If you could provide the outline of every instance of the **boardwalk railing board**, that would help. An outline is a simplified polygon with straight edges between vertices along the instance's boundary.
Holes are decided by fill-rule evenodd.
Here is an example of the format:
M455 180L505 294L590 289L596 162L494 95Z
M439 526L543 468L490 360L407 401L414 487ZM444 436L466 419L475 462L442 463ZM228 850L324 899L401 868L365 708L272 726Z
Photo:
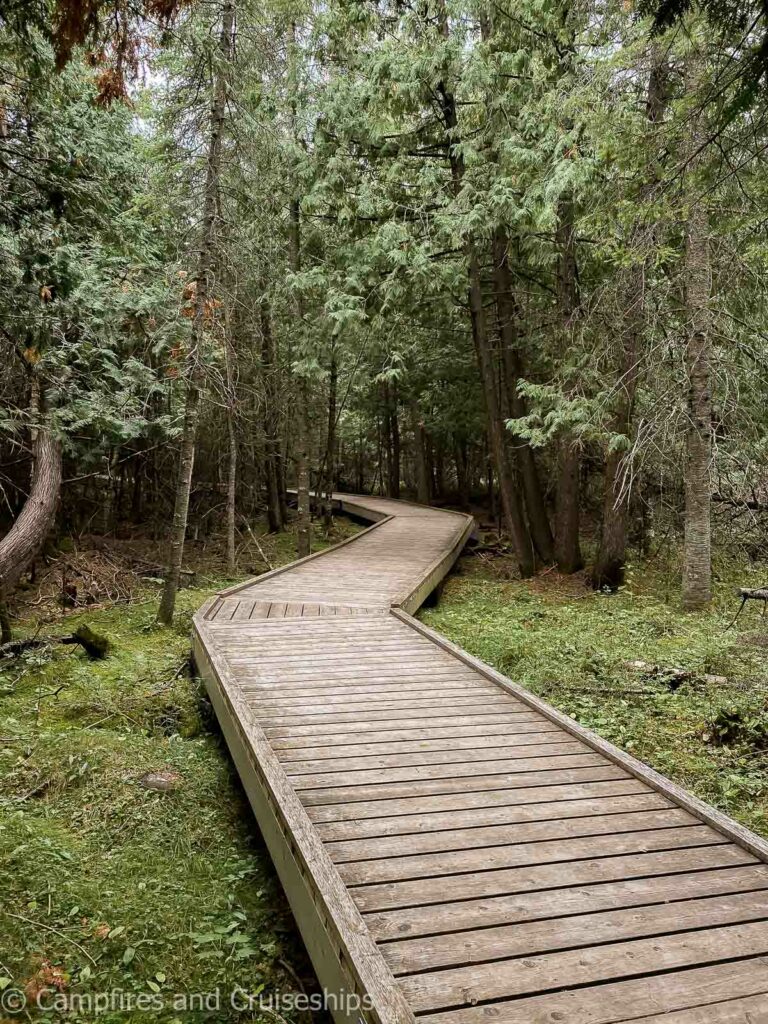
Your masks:
M386 499L336 495L333 505L375 525L331 548L220 593L195 615L194 654L320 981L337 1002L333 1013L339 1024L411 1024L415 1020L445 1024L555 1024L610 1024L670 1013L669 1021L768 1024L768 843L556 710L410 616L449 570L473 529L471 516ZM368 1002L357 1012L339 997L345 992Z

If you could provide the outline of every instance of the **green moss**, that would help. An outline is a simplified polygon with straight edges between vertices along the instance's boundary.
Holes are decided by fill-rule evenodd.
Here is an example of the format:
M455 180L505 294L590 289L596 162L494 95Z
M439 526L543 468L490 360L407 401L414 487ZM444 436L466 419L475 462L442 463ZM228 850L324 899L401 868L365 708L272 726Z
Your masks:
M739 604L734 594L736 585L755 586L765 579L767 566L735 564L721 557L716 567L716 598L711 612L688 614L679 610L676 561L637 565L630 571L627 584L618 595L592 593L580 578L565 579L551 573L529 581L509 581L509 567L469 556L461 561L459 573L448 580L439 606L422 614L427 623L581 722L764 835L768 835L768 756L764 739L768 728L768 627L753 608L744 611L735 628L727 628ZM690 674L680 686L673 670L680 668ZM646 670L629 667L635 661L646 662Z
M157 597L150 589L142 602L65 616L46 631L64 636L85 623L109 640L109 657L93 662L79 646L34 651L2 665L0 675L0 976L23 988L54 966L68 976L67 991L84 995L116 989L151 994L222 992L221 1008L205 1014L169 1008L152 1020L252 1021L259 1015L229 1007L228 993L235 988L294 991L297 977L312 977L286 903L199 682L180 669L190 654L190 615L225 581L212 580L209 587L181 591L175 625L170 630L155 625ZM162 793L144 789L137 780L148 771L176 772L181 779L174 791ZM264 539L275 565L295 557L295 536ZM149 1019L146 1014L107 1013L97 1018L105 1022ZM67 1015L67 1021L94 1020L93 1013ZM354 529L342 522L334 541Z

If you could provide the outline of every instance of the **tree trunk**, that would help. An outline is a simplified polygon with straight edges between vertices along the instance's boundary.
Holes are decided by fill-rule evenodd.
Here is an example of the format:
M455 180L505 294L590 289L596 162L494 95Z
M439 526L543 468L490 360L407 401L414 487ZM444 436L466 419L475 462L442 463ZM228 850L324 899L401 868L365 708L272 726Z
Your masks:
M263 425L265 449L265 475L267 495L267 515L269 532L273 533L281 531L285 525L281 500L281 480L280 461L279 420L277 404L276 359L269 303L265 296L260 303L260 321L262 340L262 369L264 388L264 406Z
M41 548L54 522L60 493L62 476L62 456L60 443L51 436L42 411L43 423L33 431L33 469L29 495L16 519L8 532L0 541L0 599L5 600L11 589Z
M332 348L329 372L328 407L328 421L325 463L324 504L324 525L326 532L331 531L333 520L333 496L335 473L336 436L338 370L335 349Z
M466 438L462 438L456 442L455 449L455 458L457 487L459 506L464 510L468 509L470 504L470 490L469 467L468 448Z
M414 441L414 454L416 485L416 499L419 504L429 505L429 475L426 454L426 443L424 423L420 415L416 399L412 399L410 404L412 429Z
M524 399L517 393L518 382L523 375L522 359L520 354L515 323L515 309L507 253L507 240L502 231L497 230L494 237L494 279L506 392L511 418L523 418L527 411ZM530 533L539 556L544 563L551 563L554 558L554 543L534 455L527 441L515 435L510 435L522 485Z
M483 301L480 267L474 244L471 240L465 245L468 267L468 296L473 340L484 394L491 451L499 483L499 492L507 531L512 541L521 574L524 578L533 575L535 568L533 545L524 519L522 507L508 460L504 435L505 427L501 421L494 368L488 338ZM460 151L455 96L445 81L439 81L436 90L440 103L446 136L445 141L451 172L454 194L460 194L464 172L464 162ZM439 28L443 36L449 39L449 24L443 0L438 7Z
M641 248L641 259L628 269L626 276L622 339L623 350L612 433L631 437L645 322L645 284L648 260L642 252L654 233L652 227L635 231L632 241ZM623 482L623 453L619 450L609 450L606 460L602 519L599 547L592 573L592 584L597 588L617 589L623 583L627 541L627 524L629 493ZM649 123L654 124L661 120L667 100L668 70L664 59L658 59L652 68L649 78L646 111ZM656 182L650 179L640 190L641 213Z
M307 406L307 399L304 382L301 382L299 389L300 393L297 412L297 442L296 463L297 485L297 549L298 557L305 557L311 553L311 505L308 439L308 426L306 414Z
M296 427L297 526L297 553L300 558L309 555L311 551L311 506L310 483L308 398L306 381L300 380L297 390ZM301 268L301 240L300 207L298 198L293 198L290 205L289 246L289 258L292 271L297 274ZM303 321L303 310L300 300L296 304L298 320ZM291 35L295 36L295 28Z
M211 283L209 279L213 272L219 184L226 103L227 82L223 65L231 60L234 22L234 0L224 0L218 48L221 64L214 73L203 210L203 220L196 281L195 306L189 350L186 361L187 379L184 420L173 514L168 571L157 619L168 626L172 623L182 566L202 388L205 379L204 364L201 356Z
M401 464L401 448L398 407L398 395L396 386L387 384L386 389L387 400L388 432L390 439L389 484L389 496L395 499L400 498Z
M561 572L570 574L579 570L583 564L580 547L580 452L574 440L567 432L560 440L557 482L555 522L555 559ZM564 334L568 336L572 331L573 320L579 305L577 269L575 246L575 221L573 203L569 196L560 200L556 238L559 249L558 298Z
M688 334L685 355L685 363L688 382L688 425L685 473L685 513L683 587L683 605L686 610L705 608L711 601L711 492L710 468L712 455L712 428L710 311L711 275L708 214L703 198L694 194L694 184L689 187L689 212L686 225L684 268ZM701 113L694 113L691 131L689 173L694 173L701 164L705 136ZM695 94L700 84L699 58L693 58L688 75L689 94Z
M227 529L227 569L229 577L233 578L236 574L236 556L235 541L237 466L237 444L233 409L227 409L227 421L229 448L228 453L227 488L227 507L226 511Z
M580 455L575 446L565 438L561 443L558 455L557 482L558 489L557 494L555 525L555 556L559 570L567 575L576 572L583 566L579 543L579 534L580 512L579 506L580 490Z
M469 296L473 338L485 399L490 447L498 483L498 490L506 528L513 544L521 575L526 578L534 574L535 568L533 544L525 523L520 498L508 460L505 442L505 429L500 415L493 364L487 336L483 306L479 266L474 251L470 257L470 289Z
M228 443L227 480L226 526L227 571L230 578L236 576L236 501L238 454L236 428L237 399L234 367L236 356L233 345L232 319L228 301L224 306L224 353L226 377L226 419Z

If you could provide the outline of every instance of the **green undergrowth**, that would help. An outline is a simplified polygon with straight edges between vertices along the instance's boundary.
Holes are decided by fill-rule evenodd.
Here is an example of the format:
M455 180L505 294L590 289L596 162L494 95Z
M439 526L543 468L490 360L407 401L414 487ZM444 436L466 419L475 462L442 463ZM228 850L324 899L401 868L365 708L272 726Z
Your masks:
M550 572L529 581L514 580L506 560L472 556L461 559L458 573L447 580L438 607L423 612L424 621L569 715L768 837L768 622L749 604L733 628L728 628L738 607L735 586L758 586L768 580L768 566L736 564L722 557L717 561L715 603L710 613L683 613L679 607L678 567L674 562L638 564L630 571L626 586L616 595L592 592L581 577L564 578Z
M184 666L189 654L191 615L217 588L231 581L221 579L204 588L181 591L173 629L156 626L157 589L133 604L69 614L43 630L48 635L66 635L84 623L108 638L111 652L103 661L89 660L81 647L63 646L29 651L0 665L0 989L24 991L29 1001L47 985L49 1006L58 990L70 997L125 991L124 1007L141 994L150 1008L96 1011L84 1001L69 1014L60 1009L43 1014L41 1019L77 1021L234 1021L275 1020L274 1014L244 1008L244 997L230 1005L230 993L238 987L266 998L314 983L286 904L201 687ZM270 560L281 564L294 557L295 537L266 538ZM165 792L144 788L143 775L164 772L174 788ZM308 1021L306 1010L279 1011L285 1020ZM332 540L338 540L355 529L341 521ZM19 636L35 634L35 623L23 622ZM205 995L207 1010L190 999L192 993Z

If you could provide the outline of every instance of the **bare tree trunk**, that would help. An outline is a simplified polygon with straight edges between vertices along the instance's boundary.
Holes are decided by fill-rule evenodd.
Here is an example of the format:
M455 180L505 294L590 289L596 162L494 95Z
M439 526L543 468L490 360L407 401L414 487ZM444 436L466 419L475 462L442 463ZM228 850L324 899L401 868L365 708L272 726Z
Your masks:
M711 601L711 494L712 425L711 370L712 353L710 313L711 277L708 212L703 198L694 194L695 179L689 189L689 212L686 225L684 269L688 330L685 358L689 389L688 398L688 426L685 473L685 522L683 584L683 607L689 610L704 609ZM690 137L691 160L688 173L694 173L701 164L705 137L702 113L694 114ZM700 83L700 58L694 57L687 76L689 94L695 94Z
M102 497L102 528L101 532L105 535L109 535L112 531L115 524L116 492L116 486L115 475L118 468L120 451L117 446L113 446L106 457L106 485L103 490Z
M401 463L401 449L398 408L398 396L396 386L386 383L386 414L389 442L388 450L389 456L389 496L396 499L400 497Z
M235 358L233 342L231 314L229 304L225 302L224 309L225 324L224 353L227 391L226 400L226 420L228 440L226 524L227 571L230 578L236 576L236 501L238 454L236 428L236 412L237 398L234 368Z
M309 555L311 551L311 511L309 447L308 397L306 382L302 379L298 382L297 395L296 422L296 466L297 488L297 553L300 558ZM298 198L293 198L290 207L289 246L289 258L292 271L297 274L301 268L300 206ZM298 320L303 320L303 311L300 300L296 304Z
M569 574L578 571L583 565L580 546L580 453L573 437L567 434L561 438L558 456L558 466L555 521L555 558L560 571ZM572 329L572 322L579 305L577 270L575 247L575 230L573 202L569 197L560 200L556 239L560 252L558 275L558 297L564 333L569 334Z
M307 381L301 380L297 389L296 432L297 522L297 552L299 557L306 557L311 552L311 520L309 414ZM289 215L289 265L294 274L300 272L302 263L300 199L298 193L291 197ZM291 125L294 138L298 143L297 115L298 101L294 61L297 42L296 25L292 20L289 29L289 74L291 93ZM300 326L303 322L303 310L301 298L296 299L296 313Z
M234 411L228 407L227 414L227 421L229 448L228 453L227 482L227 507L226 511L227 529L227 569L229 577L233 578L236 574L236 551L235 544L237 465L237 445L234 416Z
M331 353L329 373L328 407L328 420L325 465L324 500L324 524L326 532L331 530L333 522L333 494L335 474L337 400L338 365L334 346Z
M648 262L644 250L653 233L653 227L635 231L632 242L640 247L640 256L626 274L622 338L623 351L612 432L618 435L631 436L645 321L645 282ZM623 581L627 542L628 488L623 486L624 452L616 449L609 451L606 459L602 522L599 546L592 574L592 583L597 588L617 589ZM665 60L659 58L653 66L649 77L646 111L649 123L654 124L662 119L667 100L668 69ZM646 203L654 183L651 179L642 186L639 197L641 206Z
M44 409L40 413L42 421L39 427L34 429L32 442L33 458L33 469L29 495L16 519L8 532L0 541L0 599L5 600L11 589L41 548L48 533L54 524L61 486L62 474L62 456L60 443L51 436ZM35 387L33 383L33 408L36 402Z
M490 447L498 482L498 488L506 529L512 541L521 574L524 578L533 575L535 568L533 544L525 523L520 498L507 457L505 429L500 415L493 364L487 336L483 306L479 266L474 251L470 257L470 308L476 353L485 399Z
M517 387L523 371L516 330L514 302L507 253L507 240L502 231L497 230L494 237L493 251L494 259L494 281L500 333L505 384L511 418L523 418L527 411L524 399L519 395ZM511 438L522 484L530 533L541 560L550 564L554 558L554 543L533 452L527 442L522 438L512 434Z
M286 522L281 501L281 468L279 430L279 418L277 404L278 390L276 384L277 367L274 341L272 332L271 313L268 300L264 297L260 304L260 321L262 340L262 357L261 361L264 387L264 410L263 423L265 450L265 472L267 495L267 515L269 532L280 532L284 527Z
M460 507L465 510L469 508L470 498L469 460L467 442L466 438L462 438L456 441L455 450L455 459L458 497Z
M426 455L426 443L424 423L420 415L417 402L415 398L410 402L412 428L414 441L414 454L416 485L416 499L418 503L428 505L430 496L429 477Z
M195 307L189 350L186 361L187 381L184 420L172 524L168 572L158 613L158 620L167 626L172 623L181 572L184 549L202 390L205 375L201 352L204 341L205 327L214 261L214 253L223 134L226 106L227 81L224 66L231 61L234 23L234 0L224 0L218 46L221 65L214 71L204 199L202 231L196 280Z
M297 484L297 549L298 557L305 557L311 553L311 504L308 439L307 406L306 385L301 381L299 389L300 393L297 414L297 441L296 462Z

